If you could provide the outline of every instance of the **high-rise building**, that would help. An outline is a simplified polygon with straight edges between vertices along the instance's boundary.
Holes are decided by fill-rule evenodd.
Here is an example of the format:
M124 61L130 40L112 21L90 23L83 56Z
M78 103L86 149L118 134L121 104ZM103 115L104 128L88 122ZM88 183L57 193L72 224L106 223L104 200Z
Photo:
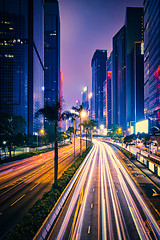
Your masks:
M112 86L112 54L111 52L110 56L107 61L107 113L108 125L106 126L110 126L112 122L112 90L111 92Z
M134 43L133 54L134 63L133 66L133 71L134 75L133 78L134 79L132 87L132 91L134 94L134 100L133 106L135 117L135 123L144 119L144 42L136 42Z
M103 119L104 127L107 128L108 124L107 108L107 78L103 83Z
M43 1L39 0L28 1L26 0L6 0L4 1L0 1L0 30L1 28L0 37L0 110L10 112L16 115L21 115L26 121L25 133L32 134L39 131L43 125L43 117L35 118L35 112L44 106L44 14Z
M92 72L92 92L91 111L91 117L95 120L97 121L97 126L100 127L103 123L103 84L106 79L106 73L107 55L107 50L96 50L94 54L91 62Z
M112 76L112 52L110 56L107 60L107 79L104 81L103 86L103 119L105 128L107 128L111 125L112 121L112 106L111 101L112 103L111 92Z
M145 0L143 4L144 4L144 103L145 117L150 119L152 124L150 125L160 127L160 0Z
M112 108L113 110L112 115L113 123L116 124L124 130L126 129L126 26L123 26L113 38L113 42L112 63Z
M50 105L54 103L58 99L60 99L60 25L59 8L58 1L56 0L45 0L44 15L44 64L45 68L44 75L44 85L45 89L44 94L44 104L48 103Z
M82 96L82 102L84 110L86 110L87 111L89 107L88 94L88 87L84 87L82 94L81 92Z
M142 42L143 40L143 8L131 7L127 7L126 10L125 27L126 25L126 114L127 126L129 127L131 122L136 120L135 117L135 99L136 95L135 92L135 88L132 86L135 86L135 80L134 75L135 77L134 70L134 56L133 51L135 42Z

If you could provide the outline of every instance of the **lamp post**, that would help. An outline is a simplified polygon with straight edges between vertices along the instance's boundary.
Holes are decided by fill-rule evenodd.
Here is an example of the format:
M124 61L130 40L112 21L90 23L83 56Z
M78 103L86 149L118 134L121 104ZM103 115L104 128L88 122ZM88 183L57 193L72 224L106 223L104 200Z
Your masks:
M80 113L80 156L82 156L82 117L83 119L86 115L86 111L82 110Z
M38 132L36 132L33 134L37 136L37 152L38 154L38 149L39 141L38 136L39 138L39 134L40 132L43 136L44 132L44 129L42 129Z

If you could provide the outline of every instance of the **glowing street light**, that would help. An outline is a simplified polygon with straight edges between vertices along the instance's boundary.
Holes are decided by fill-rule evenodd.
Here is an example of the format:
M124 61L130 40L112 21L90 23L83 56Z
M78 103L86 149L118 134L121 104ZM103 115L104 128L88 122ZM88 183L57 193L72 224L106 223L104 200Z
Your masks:
M44 129L41 129L40 132L42 134L44 134Z
M40 132L43 136L45 132L44 129L42 129L38 132L35 132L34 135L37 136L37 150L38 152L39 139L38 140L39 134Z
M87 112L83 110L80 112L80 117L85 118L87 116Z

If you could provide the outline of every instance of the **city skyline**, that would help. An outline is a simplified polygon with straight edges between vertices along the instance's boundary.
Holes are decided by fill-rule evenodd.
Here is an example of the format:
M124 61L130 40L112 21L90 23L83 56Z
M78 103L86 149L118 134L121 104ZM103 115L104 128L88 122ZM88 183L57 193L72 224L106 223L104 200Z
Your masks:
M84 87L87 86L90 93L91 92L92 86L92 72L90 64L90 59L92 58L93 54L96 49L107 49L108 53L107 55L109 56L112 50L112 38L119 30L124 24L126 7L143 7L143 0L129 1L126 0L122 2L109 0L107 1L101 0L87 1L76 2L72 0L67 1L59 0L60 13L61 25L61 69L63 73L64 79L63 92L64 104L64 108L70 109L74 105L75 101L81 99L81 93Z

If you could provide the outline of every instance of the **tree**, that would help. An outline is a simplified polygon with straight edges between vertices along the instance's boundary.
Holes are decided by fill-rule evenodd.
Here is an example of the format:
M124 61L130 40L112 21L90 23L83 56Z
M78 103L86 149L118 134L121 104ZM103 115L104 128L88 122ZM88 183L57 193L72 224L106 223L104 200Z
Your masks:
M80 117L80 156L82 156L82 124L81 119L82 121L81 114L84 109L83 104L82 102L82 106L81 104L79 108L78 107L74 107L73 105L72 109L74 110L79 114L78 117Z
M107 128L110 129L110 133L109 131L107 135L112 138L115 138L118 133L118 125L116 124L112 124Z
M0 121L0 145L3 146L3 142L5 141L7 146L9 150L10 156L11 158L11 153L13 144L16 145L17 145L17 141L18 137L17 135L22 134L22 135L24 134L24 130L26 123L26 122L22 116L16 116L11 113L3 112L1 112L0 115L1 116Z
M92 131L95 126L97 126L97 122L93 119L86 119L88 120L84 120L82 125L83 125L86 130L86 149L87 147L87 134L88 132L88 136L90 131L91 143L92 141Z
M71 141L71 134L74 133L74 128L73 127L69 127L66 132L69 134L70 138L70 143Z
M70 114L70 112L66 111L62 113L61 112L61 108L60 101L58 100L56 100L56 103L51 105L48 104L43 108L37 111L35 115L37 118L40 115L42 115L50 122L54 123L54 129L55 137L54 144L55 148L54 165L54 181L55 185L57 185L58 167L58 123L61 119L63 120L69 118Z

